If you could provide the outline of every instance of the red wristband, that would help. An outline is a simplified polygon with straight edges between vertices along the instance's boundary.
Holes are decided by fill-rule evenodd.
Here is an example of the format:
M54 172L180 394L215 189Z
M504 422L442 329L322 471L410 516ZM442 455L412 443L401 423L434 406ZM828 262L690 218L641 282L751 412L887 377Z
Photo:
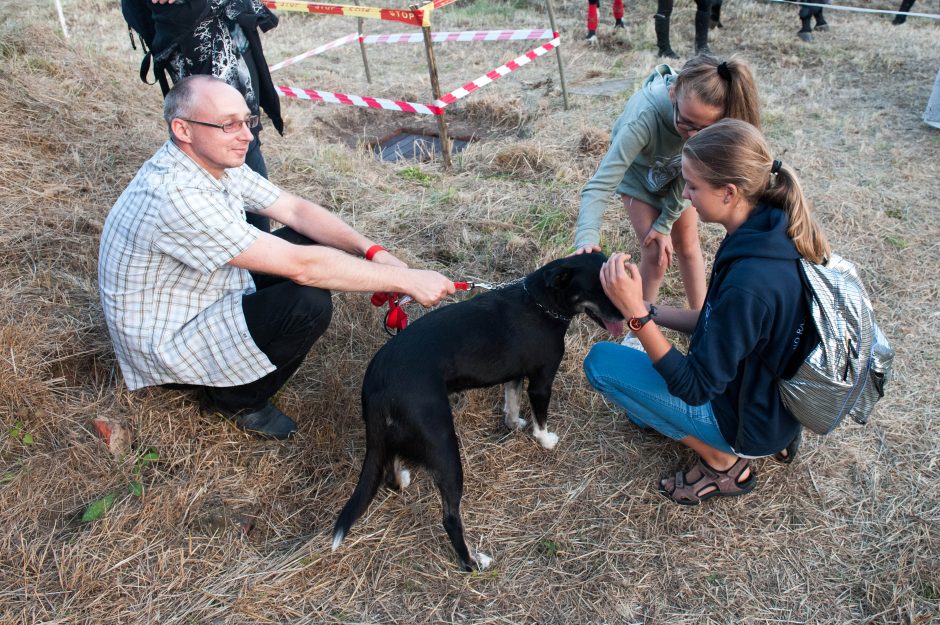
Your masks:
M383 247L377 244L370 247L365 253L365 257L368 261L372 261L375 255L381 251L388 251Z

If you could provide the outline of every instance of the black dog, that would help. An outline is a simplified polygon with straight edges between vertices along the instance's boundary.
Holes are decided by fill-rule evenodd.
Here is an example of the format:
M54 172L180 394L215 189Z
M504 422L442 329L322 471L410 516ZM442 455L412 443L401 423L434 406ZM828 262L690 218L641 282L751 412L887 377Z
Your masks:
M534 416L533 435L544 448L553 449L559 437L545 428L552 384L564 353L564 337L573 316L583 312L616 335L622 330L622 316L604 293L598 276L606 257L596 252L555 260L517 282L426 314L383 346L374 356L366 372L362 389L362 407L366 430L366 454L356 490L339 515L334 530L333 551L338 547L355 521L366 511L383 477L391 488L407 487L411 474L401 468L400 460L429 468L442 498L444 526L463 568L469 571L473 562L482 570L492 562L484 553L472 558L466 545L459 508L463 489L463 474L448 393L506 383L504 421L511 430L521 428L526 422L518 417L523 378L528 378L528 394Z

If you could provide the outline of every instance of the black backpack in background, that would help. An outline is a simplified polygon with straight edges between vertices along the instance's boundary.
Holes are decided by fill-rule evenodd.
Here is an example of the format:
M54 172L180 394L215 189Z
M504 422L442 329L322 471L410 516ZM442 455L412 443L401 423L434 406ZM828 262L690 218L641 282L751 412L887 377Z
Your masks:
M128 32L132 47L136 50L135 33L144 53L140 68L140 79L147 84L160 83L164 97L170 88L165 69L165 63L180 40L191 35L199 23L203 21L211 12L208 0L177 0L172 4L155 4L150 0L121 0L122 14L128 26ZM154 80L148 80L152 63Z

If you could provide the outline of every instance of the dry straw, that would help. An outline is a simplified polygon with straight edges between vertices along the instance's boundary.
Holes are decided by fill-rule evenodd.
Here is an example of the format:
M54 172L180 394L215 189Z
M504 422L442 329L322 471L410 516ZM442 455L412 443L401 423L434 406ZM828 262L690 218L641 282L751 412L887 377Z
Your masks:
M923 625L940 619L940 449L938 383L940 238L933 191L940 176L940 139L919 121L936 69L936 26L911 19L900 29L872 16L836 14L811 47L797 40L797 7L728 0L711 44L717 53L741 52L753 63L763 95L765 128L778 157L797 168L836 249L862 268L883 327L898 351L897 377L868 427L845 426L825 439L809 435L795 466L757 461L760 483L753 495L682 510L656 495L654 480L690 460L681 446L629 426L622 413L588 388L579 365L590 346L605 335L584 318L573 324L550 410L550 426L562 436L557 451L545 452L526 434L500 430L500 391L478 390L453 398L466 471L464 519L470 544L496 557L495 570L478 576L459 573L442 528L437 494L426 473L404 494L381 494L337 554L329 553L329 530L356 477L364 450L358 391L365 365L384 340L378 315L362 294L336 295L333 325L276 401L300 421L300 436L288 443L262 442L199 412L193 399L173 390L126 392L102 322L96 283L97 244L105 214L139 167L165 139L158 89L141 85L116 2L63 2L71 39L60 38L51 2L0 6L0 530L0 623L232 623L794 623ZM609 99L576 96L566 113L557 90L524 90L555 76L554 60L548 57L468 97L464 114L492 135L470 147L449 173L438 164L381 163L353 145L385 124L418 122L389 113L285 101L288 134L263 133L272 178L284 188L322 202L416 266L436 268L458 278L508 280L569 249L580 187L596 166L602 141L629 94ZM641 80L655 63L649 5L627 7L628 45L582 46L585 4L571 0L557 6L571 85L607 79ZM400 48L373 61L374 85L367 86L353 47L286 70L294 84L429 101L421 50ZM546 26L539 4L461 2L440 12L442 29ZM272 63L354 27L350 21L293 14L264 39ZM437 50L443 85L458 85L520 52L510 44L449 44ZM90 426L96 415L127 425L135 442L129 453L114 458ZM603 235L610 248L638 252L628 221L612 197ZM672 46L687 55L692 45L693 3L676 3ZM113 504L97 521L81 522L89 504L112 494ZM664 291L666 301L682 302L674 268ZM720 240L714 227L702 227L709 259ZM600 38L610 35L606 4Z

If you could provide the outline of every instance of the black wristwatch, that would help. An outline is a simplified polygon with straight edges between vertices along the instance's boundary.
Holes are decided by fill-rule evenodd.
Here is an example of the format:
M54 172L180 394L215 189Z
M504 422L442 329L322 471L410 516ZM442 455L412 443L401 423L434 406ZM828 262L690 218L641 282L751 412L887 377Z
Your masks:
M632 317L628 320L627 324L630 330L634 332L638 331L656 316L656 307L651 303L648 314L642 317Z

